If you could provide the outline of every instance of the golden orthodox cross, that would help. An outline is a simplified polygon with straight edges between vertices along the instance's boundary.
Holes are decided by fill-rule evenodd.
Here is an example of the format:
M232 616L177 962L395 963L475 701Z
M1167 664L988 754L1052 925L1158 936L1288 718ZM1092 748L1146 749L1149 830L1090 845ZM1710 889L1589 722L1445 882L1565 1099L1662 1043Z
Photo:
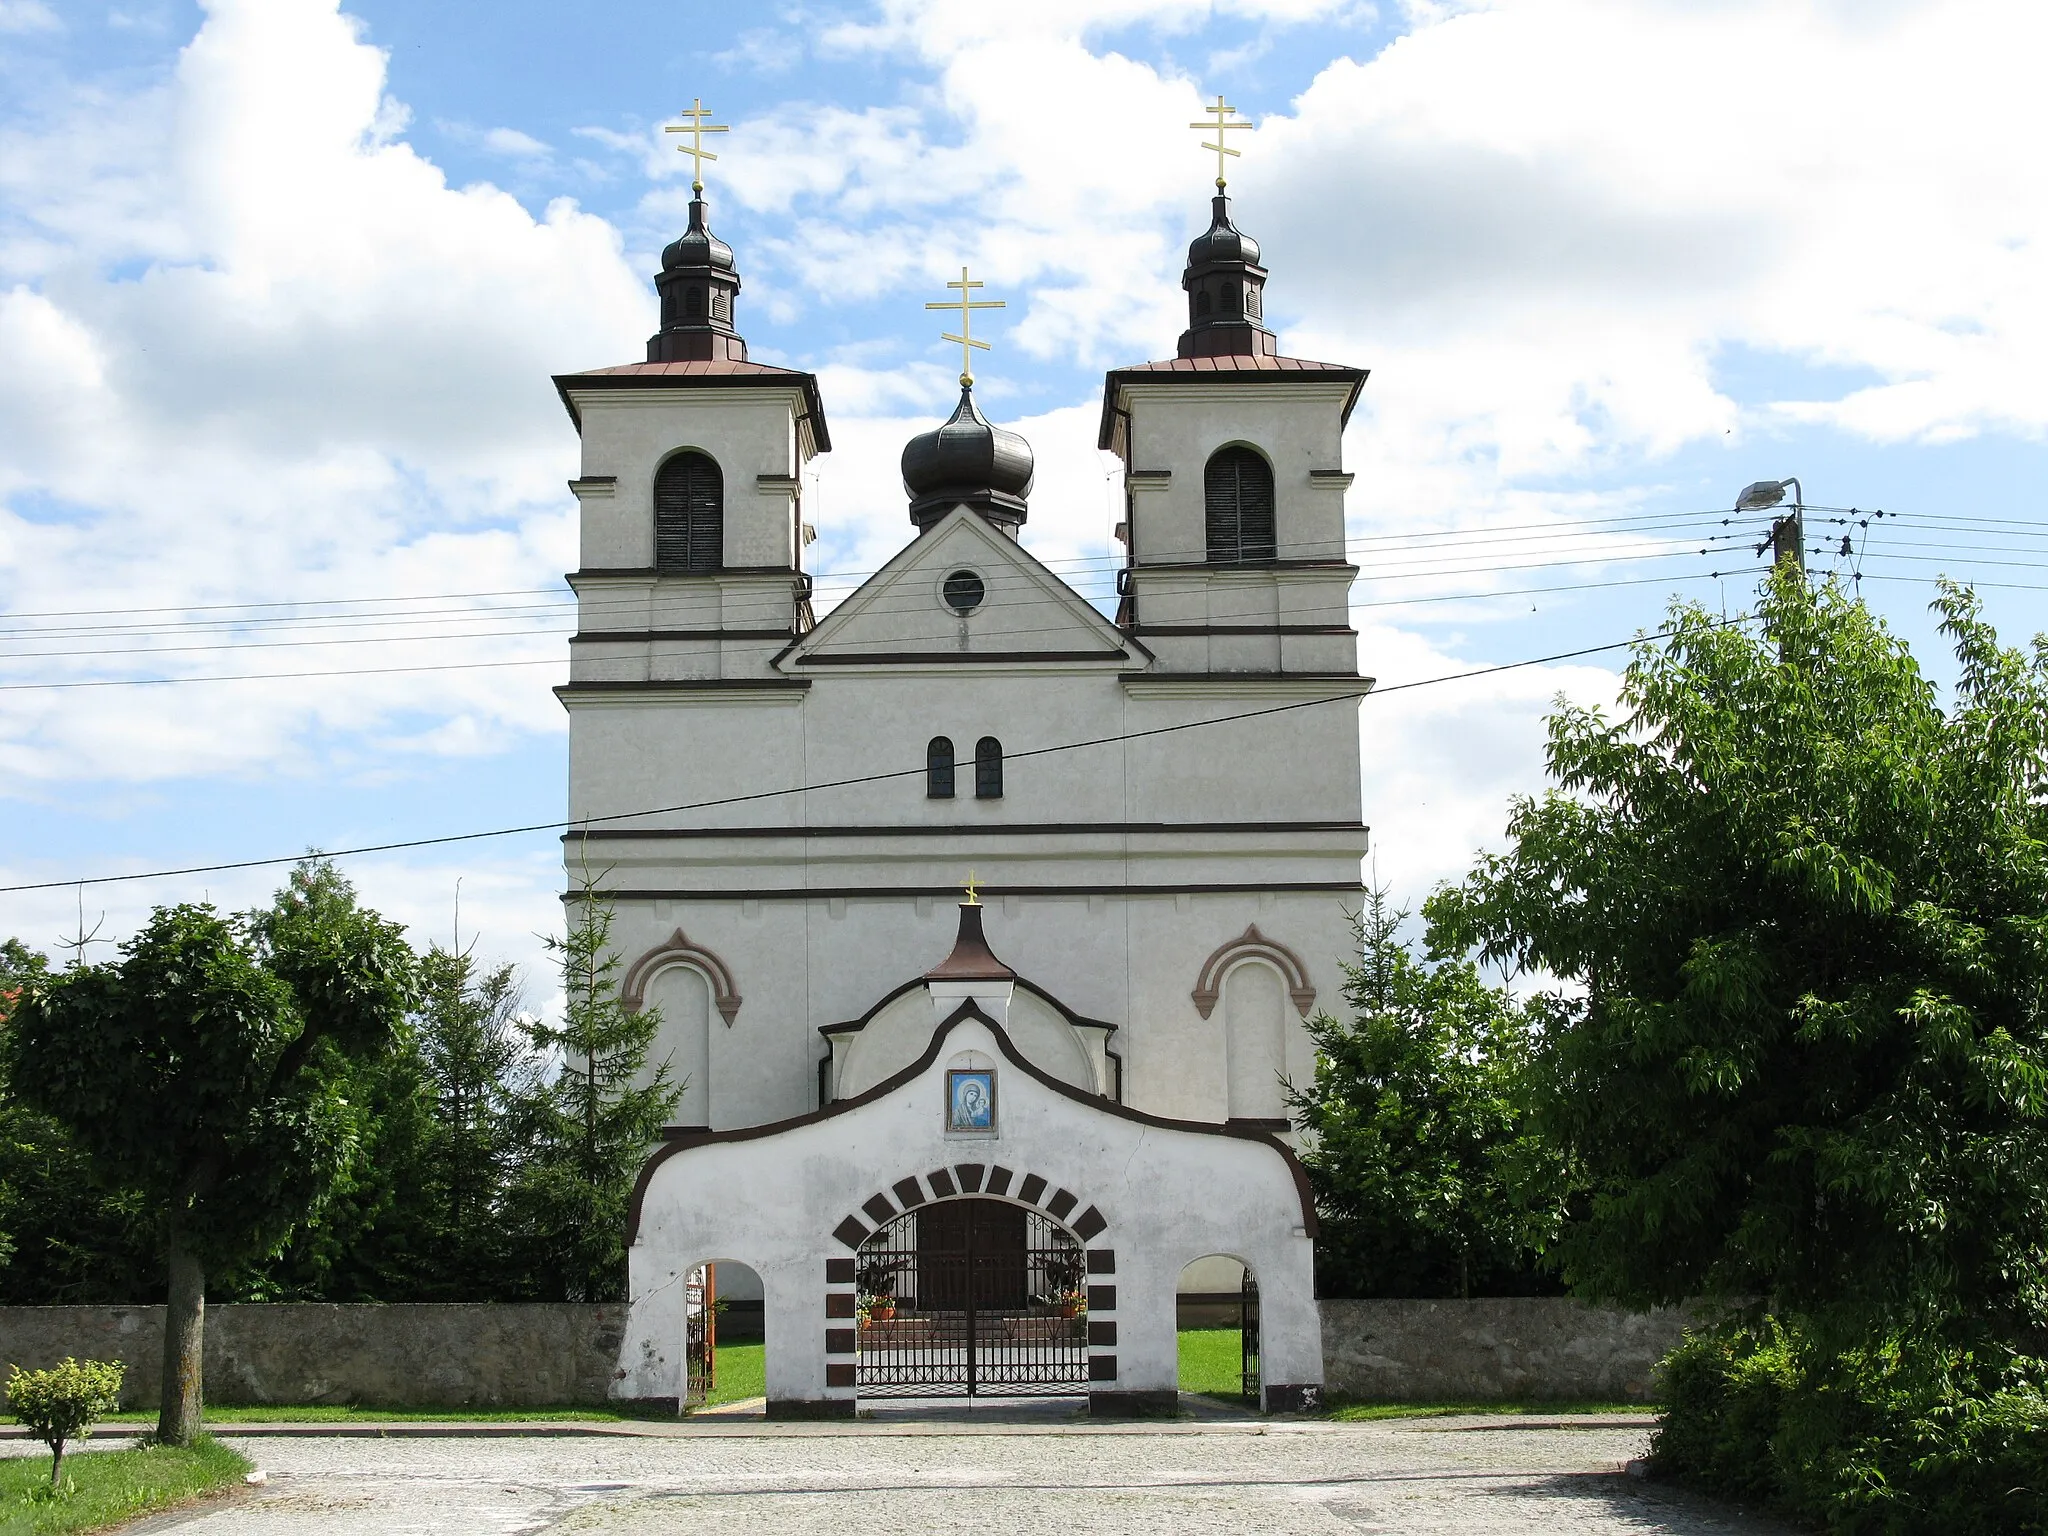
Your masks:
M1006 301L971 301L970 291L985 286L980 280L970 280L967 267L963 265L961 280L947 282L945 286L961 291L958 301L928 302L925 307L929 310L959 310L961 314L961 332L957 335L942 332L942 339L961 344L963 360L960 381L963 387L971 386L973 379L971 368L971 349L989 350L989 343L973 338L971 332L971 312L978 309L1006 308Z
M979 906L978 887L974 873L971 868L964 886L966 900L962 905L973 906Z
M1226 157L1240 157L1242 151L1227 147L1227 131L1252 129L1255 125L1235 118L1236 109L1228 105L1220 93L1214 105L1204 109L1214 121L1191 123L1188 127L1206 132L1213 130L1216 135L1216 143L1203 142L1201 148L1216 152L1218 156L1217 186L1220 192L1226 187Z
M703 192L701 173L703 161L716 161L718 156L703 148L702 138L705 133L729 132L729 126L705 123L710 113L701 103L701 98L695 98L691 108L684 110L677 115L691 119L686 123L665 125L664 132L691 135L691 142L678 144L678 151L693 156L693 192L699 195Z

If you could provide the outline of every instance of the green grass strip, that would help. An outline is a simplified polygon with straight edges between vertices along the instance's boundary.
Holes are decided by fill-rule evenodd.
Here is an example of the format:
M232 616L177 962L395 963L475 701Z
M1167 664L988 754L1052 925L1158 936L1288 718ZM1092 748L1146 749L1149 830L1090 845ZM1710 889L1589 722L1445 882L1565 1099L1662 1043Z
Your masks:
M177 1505L238 1482L251 1464L233 1451L203 1436L190 1450L167 1447L83 1452L68 1447L63 1466L63 1485L53 1496L49 1485L50 1461L46 1455L0 1458L0 1536L40 1536L93 1530L131 1517Z
M1648 1405L1573 1401L1445 1402L1432 1403L1347 1401L1340 1398L1332 1403L1326 1416L1339 1422L1365 1422L1393 1419L1456 1416L1527 1416L1623 1414L1638 1415L1653 1411Z

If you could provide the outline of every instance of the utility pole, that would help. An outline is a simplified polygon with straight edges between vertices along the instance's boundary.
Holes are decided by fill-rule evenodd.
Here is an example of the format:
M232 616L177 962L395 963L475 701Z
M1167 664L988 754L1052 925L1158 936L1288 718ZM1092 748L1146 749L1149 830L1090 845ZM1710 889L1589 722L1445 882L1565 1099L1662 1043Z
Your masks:
M1779 481L1765 481L1753 483L1744 489L1737 498L1734 510L1738 512L1762 510L1783 504L1788 488L1794 497L1790 512L1774 521L1768 538L1755 548L1758 555L1770 548L1775 563L1794 565L1804 581L1806 569L1805 533L1803 515L1803 489L1795 476Z

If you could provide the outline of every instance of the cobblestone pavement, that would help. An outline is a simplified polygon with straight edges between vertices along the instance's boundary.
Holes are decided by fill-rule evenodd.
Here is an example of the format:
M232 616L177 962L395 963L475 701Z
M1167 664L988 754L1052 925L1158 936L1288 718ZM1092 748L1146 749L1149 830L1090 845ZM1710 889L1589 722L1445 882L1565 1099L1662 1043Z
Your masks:
M1120 1426L1029 1424L702 1425L665 1433L480 1438L226 1437L268 1473L267 1485L225 1504L154 1518L136 1530L189 1536L485 1536L632 1536L716 1530L722 1536L902 1536L906 1533L972 1531L978 1536L1257 1533L1267 1536L1490 1536L1494 1533L1681 1533L1685 1536L1775 1536L1782 1528L1619 1474L1618 1464L1643 1452L1647 1431L1631 1422L1443 1419L1354 1424L1294 1422Z

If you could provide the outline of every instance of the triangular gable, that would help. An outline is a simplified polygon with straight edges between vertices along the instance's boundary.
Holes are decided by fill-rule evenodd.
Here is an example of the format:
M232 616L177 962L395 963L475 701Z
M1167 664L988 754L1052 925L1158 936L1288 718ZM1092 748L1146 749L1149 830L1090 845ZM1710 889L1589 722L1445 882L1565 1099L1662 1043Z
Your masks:
M843 666L915 666L957 663L1144 666L1150 653L1099 613L1038 559L964 505L925 530L777 659L776 666L788 673ZM980 605L963 615L948 605L942 592L949 575L970 571L985 590Z

